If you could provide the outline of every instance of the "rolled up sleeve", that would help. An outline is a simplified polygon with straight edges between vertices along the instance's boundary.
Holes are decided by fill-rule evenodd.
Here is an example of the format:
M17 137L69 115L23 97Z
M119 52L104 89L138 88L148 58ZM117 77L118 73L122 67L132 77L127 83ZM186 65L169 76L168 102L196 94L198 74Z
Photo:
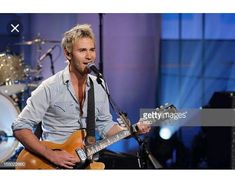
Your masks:
M27 104L12 125L12 129L13 131L21 129L28 129L33 130L37 124L41 122L45 114L48 107L49 107L50 97L50 92L46 85L42 84L34 91L33 90L31 97L27 100Z
M117 123L113 121L112 116L110 113L108 97L105 94L104 96L104 102L100 104L100 106L98 108L98 115L96 121L96 126L100 136L103 138L104 138L110 129Z

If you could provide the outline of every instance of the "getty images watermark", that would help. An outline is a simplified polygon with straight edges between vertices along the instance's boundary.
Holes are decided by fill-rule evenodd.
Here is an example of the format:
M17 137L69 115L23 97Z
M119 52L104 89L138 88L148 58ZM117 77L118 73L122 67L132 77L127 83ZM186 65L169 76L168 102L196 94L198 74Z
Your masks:
M162 121L168 119L178 120L179 119L186 118L187 116L186 117L187 112L177 113L161 112L151 111L153 112L148 113L144 112L146 113L143 113L143 120L147 120L154 119L156 121Z
M235 126L235 109L203 109L197 108L199 109L178 109L174 111L170 109L140 109L140 118L143 122L151 125L152 126L172 125L191 126L221 126L228 127Z
M0 163L0 168L12 168L21 167L25 167L25 162L12 162L8 161L6 162Z
M188 118L187 117L187 111L183 112L178 112L171 110L152 109L141 109L140 112L140 118L143 123L148 124L154 126L158 126L174 124L175 122L176 121L184 119Z

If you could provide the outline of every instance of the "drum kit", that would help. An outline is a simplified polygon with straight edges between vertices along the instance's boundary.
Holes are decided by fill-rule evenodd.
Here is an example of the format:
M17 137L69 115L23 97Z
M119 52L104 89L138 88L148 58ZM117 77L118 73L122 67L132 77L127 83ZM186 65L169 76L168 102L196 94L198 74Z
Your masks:
M41 75L42 66L39 61L35 69L30 68L29 66L25 65L24 61L22 57L8 52L3 52L5 53L0 53L0 165L5 162L14 159L16 155L18 150L22 145L13 137L13 133L11 129L11 126L13 122L17 117L20 112L25 105L26 100L29 96L32 90L34 90L40 83L43 78ZM32 40L14 44L18 46L25 46L25 45L42 47L41 45L50 43L55 44L59 43L59 41L47 40L42 39L38 37Z

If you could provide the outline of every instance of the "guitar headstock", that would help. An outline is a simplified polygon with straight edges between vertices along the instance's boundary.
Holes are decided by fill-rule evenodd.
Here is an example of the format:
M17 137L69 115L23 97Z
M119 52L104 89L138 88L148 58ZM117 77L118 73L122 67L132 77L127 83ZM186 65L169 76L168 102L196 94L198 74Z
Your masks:
M166 104L162 105L158 108L156 108L156 112L158 113L162 113L166 112L171 113L176 113L176 108L173 104L165 103Z

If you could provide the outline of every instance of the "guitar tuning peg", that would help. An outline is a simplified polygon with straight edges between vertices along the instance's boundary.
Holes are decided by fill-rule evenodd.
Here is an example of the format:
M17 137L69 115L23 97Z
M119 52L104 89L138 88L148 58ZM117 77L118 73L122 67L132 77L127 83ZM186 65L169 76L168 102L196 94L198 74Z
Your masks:
M163 106L161 104L160 109L163 109Z

